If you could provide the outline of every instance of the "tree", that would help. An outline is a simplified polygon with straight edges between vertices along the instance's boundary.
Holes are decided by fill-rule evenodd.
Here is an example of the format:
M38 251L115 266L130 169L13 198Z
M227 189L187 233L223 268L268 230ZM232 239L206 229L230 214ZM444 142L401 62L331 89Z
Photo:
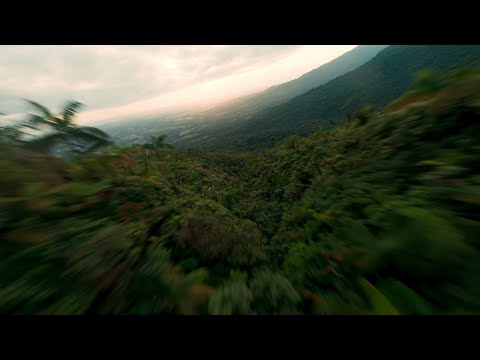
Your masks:
M144 163L144 172L147 173L148 169L148 160L153 154L158 158L160 154L163 149L170 149L174 146L165 142L166 135L162 135L157 137L151 136L151 142L141 145L143 161Z
M70 101L63 107L61 116L56 116L46 107L36 102L30 100L26 100L40 115L31 114L27 122L20 125L22 127L42 131L42 124L44 129L49 127L50 132L41 136L35 137L31 140L24 142L27 147L37 151L52 152L55 147L61 144L66 145L68 151L75 153L89 153L100 149L113 143L109 136L104 132L94 127L74 125L73 121L77 113L84 105L77 101ZM64 150L61 155L66 155Z
M174 146L170 144L165 142L166 135L162 135L157 137L151 136L151 143L147 144L145 144L145 147L153 151L157 157L160 155L161 150L166 149L170 149Z

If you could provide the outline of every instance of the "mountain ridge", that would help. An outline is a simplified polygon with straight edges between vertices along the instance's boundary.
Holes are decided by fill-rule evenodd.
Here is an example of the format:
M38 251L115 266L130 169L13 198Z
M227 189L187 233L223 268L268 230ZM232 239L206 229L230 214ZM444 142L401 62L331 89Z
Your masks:
M153 118L136 120L137 134L132 134L131 126L125 126L125 121L113 121L98 126L111 133L115 138L122 143L128 144L133 135L135 141L149 140L147 134L153 133L166 134L172 142L182 146L189 143L189 139L200 131L204 137L207 132L234 127L261 111L283 103L307 91L313 87L323 84L348 72L363 64L375 56L389 45L360 45L328 62L290 81L272 86L264 91L243 96L200 112L190 113L191 121L179 121L175 130L175 121L165 121L166 115L158 115L158 124L154 124ZM179 118L177 115L171 118Z
M392 45L382 50L376 56L366 63L349 72L282 104L262 110L254 116L237 126L227 133L220 134L214 142L216 146L234 149L252 149L267 144L266 139L277 134L294 134L305 135L314 131L319 127L342 121L354 112L370 103L377 106L383 106L403 94L411 85L416 73L424 69L441 70L464 63L472 65L480 60L480 45ZM258 133L262 133L258 139ZM233 137L236 141L230 141Z
M206 111L204 115L221 115L226 112L236 110L240 107L248 107L241 110L246 111L245 115L249 115L253 112L259 111L265 108L277 105L304 93L352 70L368 61L389 45L360 45L318 67L313 69L294 79L280 84L274 85L261 92L251 94L235 99Z

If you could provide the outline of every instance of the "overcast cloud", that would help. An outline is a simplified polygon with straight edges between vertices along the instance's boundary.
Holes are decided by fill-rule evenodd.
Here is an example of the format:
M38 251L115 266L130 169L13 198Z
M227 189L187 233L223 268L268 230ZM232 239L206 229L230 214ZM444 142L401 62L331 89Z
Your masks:
M244 45L194 46L79 46L75 45L23 46L0 45L0 112L11 114L25 111L26 107L21 98L32 99L54 109L68 99L78 100L86 104L92 119L97 120L130 110L134 112L143 109L153 110L158 103L158 107L188 105L196 102L222 100L238 96L292 79L354 47L350 46ZM317 59L312 59L312 51L316 51Z

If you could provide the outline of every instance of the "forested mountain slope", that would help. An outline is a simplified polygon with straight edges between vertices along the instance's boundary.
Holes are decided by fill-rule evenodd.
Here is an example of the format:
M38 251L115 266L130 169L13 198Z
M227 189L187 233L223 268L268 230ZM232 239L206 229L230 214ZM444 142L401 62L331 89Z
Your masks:
M274 86L260 93L250 95L233 101L220 107L214 108L201 115L222 117L229 116L236 116L245 117L265 108L280 104L304 93L346 73L369 61L388 45L360 45L355 48L323 65L304 74L298 78L279 85Z
M348 73L276 107L266 109L256 114L246 121L238 121L216 129L204 129L209 139L202 139L202 144L192 141L189 146L199 146L232 149L255 149L264 147L272 136L281 139L293 133L304 135L308 134L323 126L329 126L343 121L351 114L368 104L380 107L392 101L403 93L411 86L416 73L424 69L445 70L450 67L479 64L480 46L474 45L393 45L383 50L375 57L363 65Z

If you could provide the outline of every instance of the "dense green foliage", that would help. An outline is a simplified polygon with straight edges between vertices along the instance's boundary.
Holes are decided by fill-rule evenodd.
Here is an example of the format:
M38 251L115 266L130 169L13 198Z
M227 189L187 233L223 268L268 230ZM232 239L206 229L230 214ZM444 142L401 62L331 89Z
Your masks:
M305 137L293 136L261 152L183 151L164 146L164 139L153 139L150 145L111 150L99 155L86 155L71 161L30 153L9 143L0 151L0 313L7 314L467 314L480 312L480 240L480 148L477 135L480 128L480 74L474 70L441 77L426 73L419 76L416 88L377 113L368 107L340 126Z

